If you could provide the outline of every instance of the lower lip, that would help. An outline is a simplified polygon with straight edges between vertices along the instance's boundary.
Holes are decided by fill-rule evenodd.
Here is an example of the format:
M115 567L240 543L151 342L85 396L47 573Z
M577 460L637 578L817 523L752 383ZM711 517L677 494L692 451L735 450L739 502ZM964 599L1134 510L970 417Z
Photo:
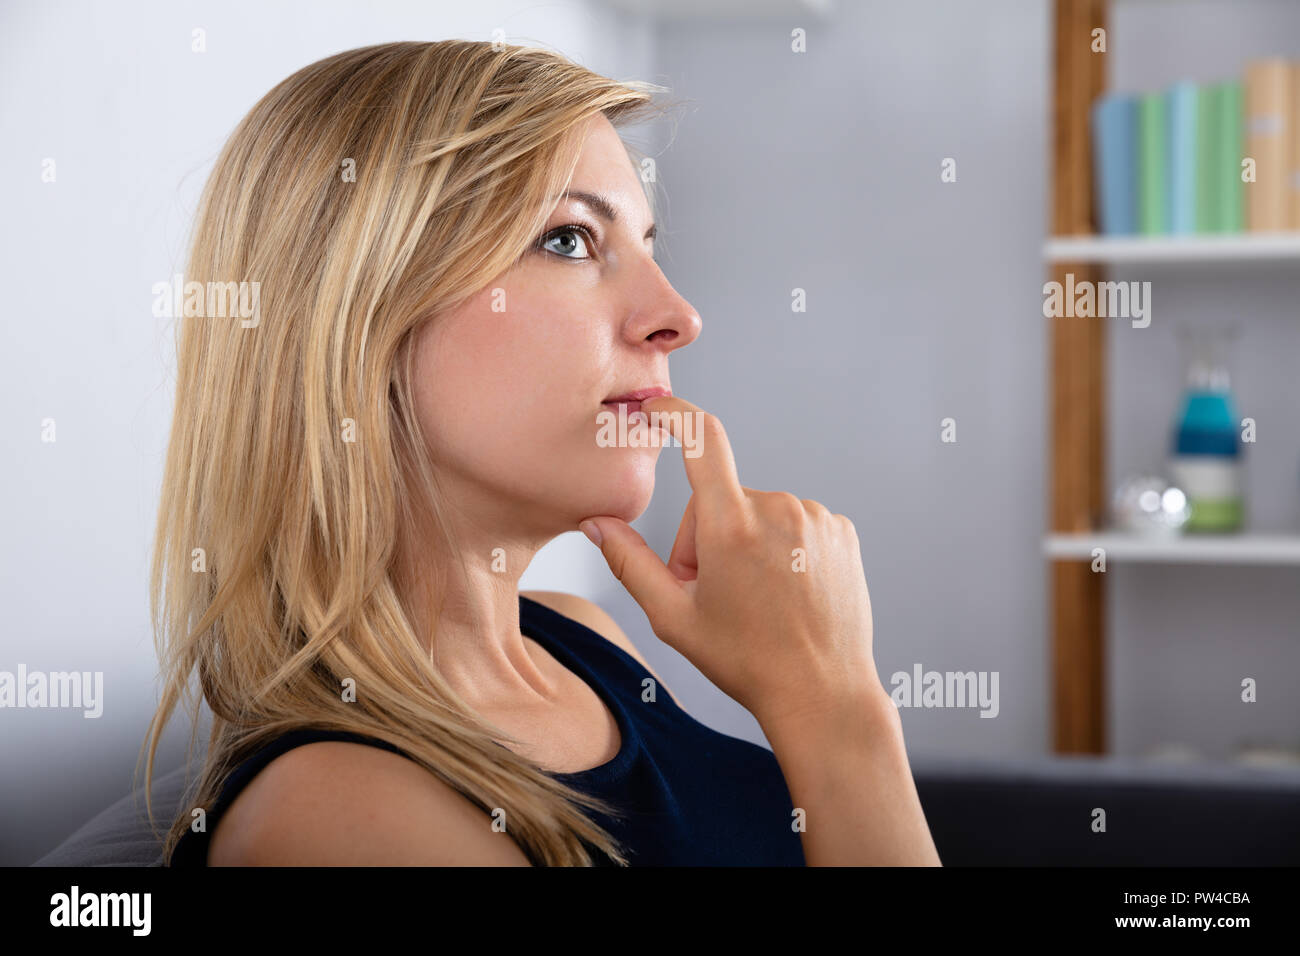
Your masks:
M625 407L625 414L629 415L641 409L641 403L638 399L631 401L619 401L603 402L602 404L610 408L618 408Z

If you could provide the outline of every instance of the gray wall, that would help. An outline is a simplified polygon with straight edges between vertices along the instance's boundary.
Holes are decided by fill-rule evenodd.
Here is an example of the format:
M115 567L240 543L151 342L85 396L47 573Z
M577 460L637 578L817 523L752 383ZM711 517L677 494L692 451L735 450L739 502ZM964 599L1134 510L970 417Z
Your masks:
M659 33L660 64L679 94L694 101L660 167L668 200L664 271L704 318L701 337L673 358L673 390L724 420L744 485L814 498L853 519L858 529L874 613L876 662L882 678L920 662L926 670L1000 671L1000 715L986 720L974 710L904 710L904 726L912 753L1033 754L1047 749L1046 577L1039 541L1044 524L1045 344L1042 306L1048 20L1041 3L845 3L831 22L792 21L808 29L808 53L790 53L790 21L669 25ZM679 656L642 632L635 637L700 718L725 731L760 739L754 718L706 684ZM659 487L646 519L650 541L666 556L689 493L678 452L666 452L659 465ZM940 443L940 421L956 419L957 443ZM806 289L808 312L791 313L791 289ZM939 181L944 157L957 159L957 182ZM640 612L624 611L630 634Z
M924 2L843 4L829 23L809 24L809 53L788 53L788 20L753 25L681 23L660 31L661 61L678 91L698 101L661 166L669 198L667 274L705 318L702 338L674 359L674 389L724 418L746 485L817 498L857 522L875 611L876 659L882 678L920 662L927 669L1000 671L1001 713L990 721L969 710L903 710L912 755L1033 753L1050 749L1049 606L1040 541L1047 522L1047 374L1040 243L1047 230L1050 15L1045 4L1025 2L965 4ZM1291 691L1300 668L1300 577L1295 568L1112 565L1108 572L1109 729L1114 753L1148 755L1174 746L1221 759L1248 745L1300 749L1300 702ZM1300 530L1300 429L1295 428L1300 337L1300 274L1291 266L1117 270L1115 278L1153 281L1154 319L1146 330L1114 322L1109 329L1110 486L1134 471L1161 470L1183 377L1172 327L1179 321L1242 320L1233 366L1238 402L1262 429L1246 472L1253 529ZM1206 81L1238 76L1247 57L1300 54L1300 5L1273 0L1114 3L1108 69L1116 89L1155 90L1182 78ZM756 722L647 634L635 608L612 591L628 626L706 722L760 740ZM666 555L688 492L677 456L665 455L647 533ZM795 285L808 289L809 313L791 315L788 296ZM958 159L958 182L940 184L937 164L946 155ZM1242 677L1260 681L1258 704L1239 702ZM940 444L938 420L957 419L958 443Z

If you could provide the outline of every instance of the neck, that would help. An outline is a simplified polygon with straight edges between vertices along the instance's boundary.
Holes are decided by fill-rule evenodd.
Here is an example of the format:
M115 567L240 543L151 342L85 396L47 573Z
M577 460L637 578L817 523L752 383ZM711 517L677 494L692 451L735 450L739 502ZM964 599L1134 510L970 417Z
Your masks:
M547 704L556 701L560 689L550 671L543 672L520 629L518 587L521 576L536 553L554 535L507 533L481 523L465 520L464 512L458 512L452 531L455 548L437 530L411 536L419 548L403 548L401 587L406 591L417 635L428 650L436 668L458 696L476 712L501 702Z

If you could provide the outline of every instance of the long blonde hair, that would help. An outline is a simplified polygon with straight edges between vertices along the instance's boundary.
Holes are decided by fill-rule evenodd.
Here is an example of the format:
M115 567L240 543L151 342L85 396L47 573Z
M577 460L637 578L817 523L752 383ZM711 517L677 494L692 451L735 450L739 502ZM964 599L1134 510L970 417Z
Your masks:
M617 127L660 112L652 83L611 81L545 49L450 40L382 44L344 52L313 63L281 82L255 105L225 144L202 196L185 279L200 283L259 282L257 321L208 317L179 318L176 399L154 546L151 605L164 688L146 740L148 793L159 739L178 704L188 703L194 744L200 704L190 685L195 671L214 720L202 774L163 841L167 858L191 822L193 808L210 806L233 767L259 747L289 730L308 727L351 731L388 741L483 809L506 808L509 832L536 865L591 865L586 843L625 865L622 849L582 808L616 814L615 808L570 787L498 743L445 682L417 634L399 566L404 537L427 514L444 534L435 475L417 424L411 378L414 333L510 267L535 241L578 162L577 125L601 112ZM346 679L355 681L355 700L343 699Z

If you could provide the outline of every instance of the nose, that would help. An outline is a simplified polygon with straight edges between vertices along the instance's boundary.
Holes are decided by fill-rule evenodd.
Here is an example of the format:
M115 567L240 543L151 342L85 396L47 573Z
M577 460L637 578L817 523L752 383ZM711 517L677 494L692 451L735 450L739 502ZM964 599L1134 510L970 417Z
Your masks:
M631 344L638 345L648 341L660 347L667 353L689 344L697 338L702 328L702 320L697 311L671 285L656 262L649 260L647 278L634 292L639 306L626 324L625 335Z

